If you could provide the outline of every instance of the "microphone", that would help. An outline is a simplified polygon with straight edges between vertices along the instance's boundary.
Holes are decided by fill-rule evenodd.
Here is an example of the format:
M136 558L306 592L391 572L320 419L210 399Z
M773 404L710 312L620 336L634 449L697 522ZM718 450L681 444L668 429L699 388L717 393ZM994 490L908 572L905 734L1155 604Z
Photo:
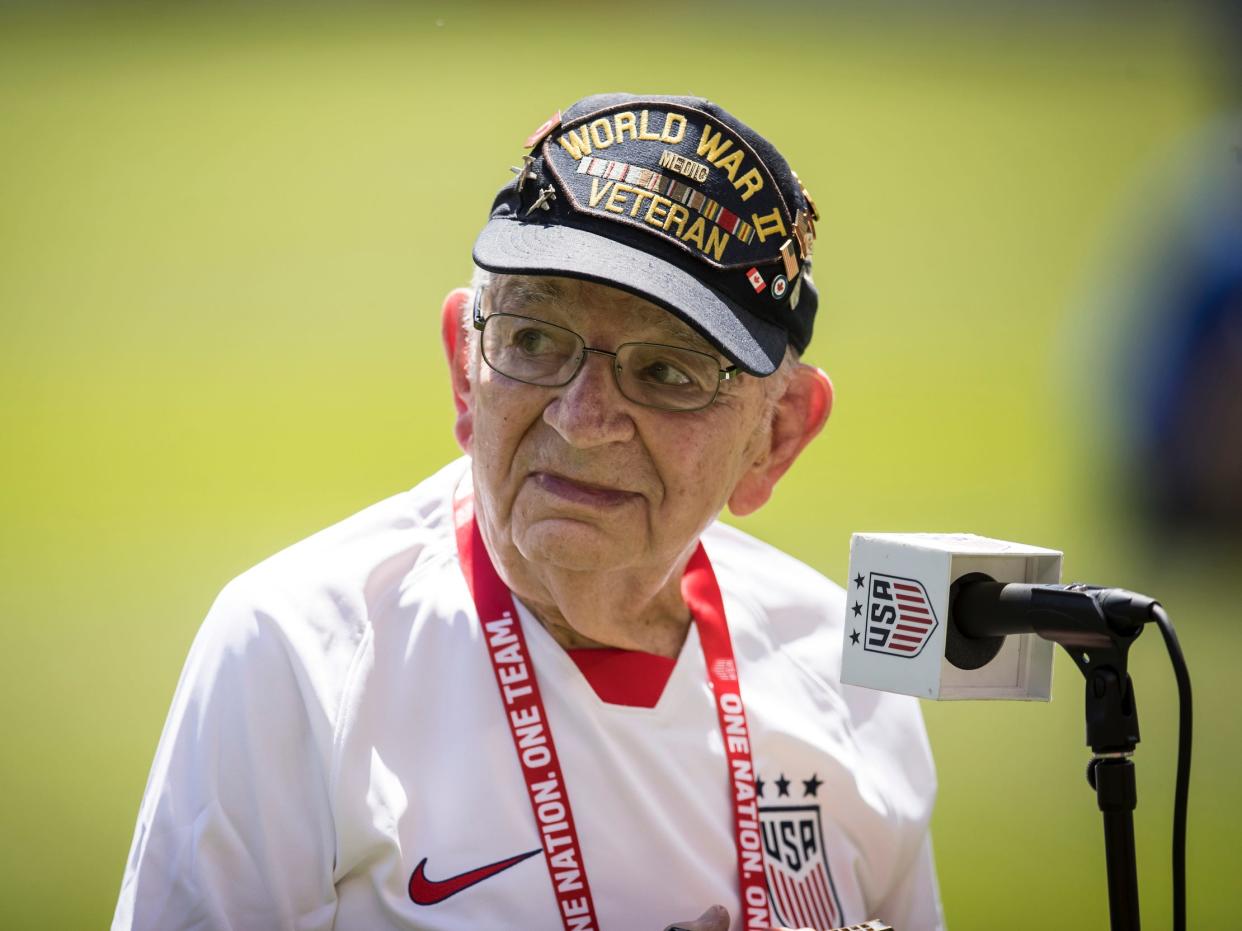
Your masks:
M1127 652L1148 621L1161 629L1178 683L1179 721L1173 855L1174 928L1185 928L1185 843L1192 723L1190 678L1170 618L1157 600L1123 589L1080 584L1060 585L1061 552L965 534L889 534L852 535L841 678L844 683L928 698L1005 698L1049 700L1053 643L1064 646L1084 677L1086 742L1093 752L1087 775L1103 814L1111 925L1114 929L1139 927L1139 902L1132 815L1136 802L1133 754L1140 739L1133 684L1127 669Z
M1005 590L1006 585L1053 586L1060 582L1062 552L968 534L897 533L859 533L852 535L842 662L842 682L936 700L979 699L1046 700L1050 699L1054 644L1021 620L1017 607L1009 614L1009 629L991 626L993 601L1009 606L1020 597L1020 589Z
M1001 583L977 573L956 580L951 593L950 619L966 637L984 638L1032 632L1058 643L1073 647L1108 646L1113 635L1132 636L1153 617L1157 600L1124 589L1076 584L1069 585Z
M969 534L915 533L857 533L851 537L850 572L842 664L842 682L933 699L997 699L1046 700L1050 699L1053 643L1061 643L1074 657L1134 640L1158 607L1156 600L1124 589L1060 583L1062 552Z

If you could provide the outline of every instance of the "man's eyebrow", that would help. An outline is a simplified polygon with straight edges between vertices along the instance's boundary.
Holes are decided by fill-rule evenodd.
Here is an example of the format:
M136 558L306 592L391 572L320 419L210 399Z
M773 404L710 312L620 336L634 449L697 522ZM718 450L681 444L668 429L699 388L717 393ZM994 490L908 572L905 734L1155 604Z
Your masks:
M502 276L495 289L497 296L505 304L519 308L535 304L554 301L563 295L563 289L558 282L547 278L516 276Z
M657 332L656 339L647 341L663 342L667 340L670 344L687 346L709 354L716 354L717 350L702 336L689 325L670 312L666 311L659 317L653 318L650 324Z
M565 287L553 278L536 276L505 275L498 280L495 287L498 304L512 312L536 305L554 303L565 296ZM695 349L709 355L719 355L719 351L690 325L665 308L655 306L650 314L644 314L642 326L647 332L641 342L664 343ZM502 309L494 303L493 309Z

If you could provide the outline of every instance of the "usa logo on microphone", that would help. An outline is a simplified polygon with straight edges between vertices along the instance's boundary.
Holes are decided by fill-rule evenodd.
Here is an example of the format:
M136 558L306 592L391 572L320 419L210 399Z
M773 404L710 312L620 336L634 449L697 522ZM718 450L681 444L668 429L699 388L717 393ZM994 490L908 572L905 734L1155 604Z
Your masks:
M926 591L918 580L871 572L868 579L866 614L866 650L894 656L911 658L919 655L937 626L938 622Z

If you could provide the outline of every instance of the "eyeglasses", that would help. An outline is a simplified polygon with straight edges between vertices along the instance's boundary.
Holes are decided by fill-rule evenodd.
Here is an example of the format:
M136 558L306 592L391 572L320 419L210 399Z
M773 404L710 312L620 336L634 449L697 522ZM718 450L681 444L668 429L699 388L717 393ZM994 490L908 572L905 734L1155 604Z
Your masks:
M587 347L582 337L567 328L530 317L506 313L482 314L482 288L477 288L474 301L473 326L481 332L481 355L490 368L502 375L524 383L546 387L560 387L568 384L580 373L589 352L613 357L612 371L620 394L635 404L670 411L688 412L706 408L716 399L721 382L731 380L738 372L737 366L722 369L714 356L688 348L647 342L625 342L613 352Z

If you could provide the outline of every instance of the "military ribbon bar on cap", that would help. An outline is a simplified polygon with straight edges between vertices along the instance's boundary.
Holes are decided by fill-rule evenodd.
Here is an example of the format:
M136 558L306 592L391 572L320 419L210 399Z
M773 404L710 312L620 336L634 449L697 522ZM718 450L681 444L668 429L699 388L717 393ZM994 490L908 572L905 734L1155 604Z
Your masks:
M757 292L763 290L747 270L781 261L781 245L790 237L794 219L769 168L747 142L709 113L681 104L639 100L604 108L561 124L544 139L542 151L547 165L567 195L571 207L578 213L640 229L717 268L741 268Z

